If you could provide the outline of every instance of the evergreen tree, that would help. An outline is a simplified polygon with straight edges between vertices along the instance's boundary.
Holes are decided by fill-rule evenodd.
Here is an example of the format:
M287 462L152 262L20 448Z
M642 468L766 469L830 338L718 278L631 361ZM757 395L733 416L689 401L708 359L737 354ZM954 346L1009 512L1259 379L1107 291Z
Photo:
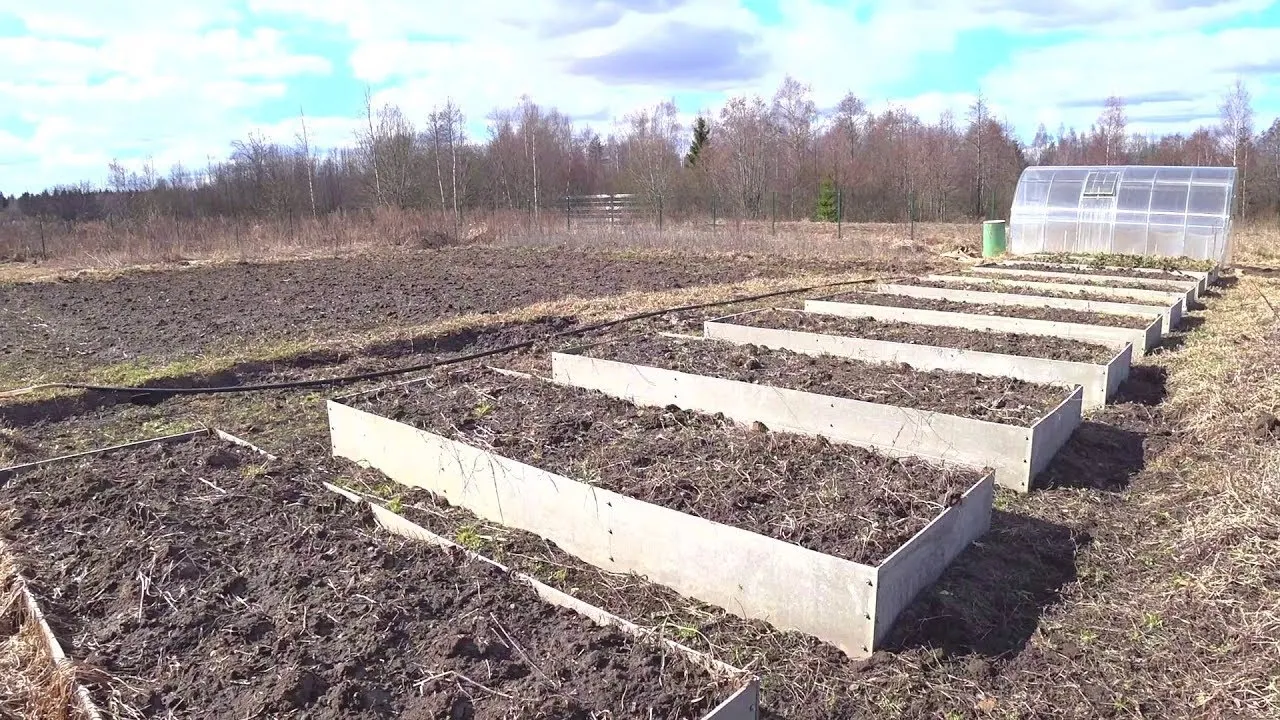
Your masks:
M825 177L821 183L815 216L815 220L826 222L835 222L837 218L837 196L835 184L830 177Z
M696 166L701 152L709 141L710 129L709 125L704 117L700 116L695 120L693 127L693 139L685 159L686 165L690 167Z

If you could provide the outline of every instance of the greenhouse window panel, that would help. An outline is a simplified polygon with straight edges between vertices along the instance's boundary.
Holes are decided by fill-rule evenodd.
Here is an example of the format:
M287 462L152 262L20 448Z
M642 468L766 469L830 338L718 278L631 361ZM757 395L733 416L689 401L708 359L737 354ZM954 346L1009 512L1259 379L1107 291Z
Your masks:
M1237 173L1233 167L1107 166L1039 166L1027 168L1021 177L1010 214L1009 250L1013 253L1090 251L1183 256L1224 262L1230 246L1231 217Z

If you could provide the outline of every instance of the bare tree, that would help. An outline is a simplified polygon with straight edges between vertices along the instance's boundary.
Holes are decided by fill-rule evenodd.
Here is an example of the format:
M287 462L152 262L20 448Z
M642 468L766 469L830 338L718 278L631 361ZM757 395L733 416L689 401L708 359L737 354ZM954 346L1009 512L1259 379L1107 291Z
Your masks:
M383 204L383 198L378 158L379 150L378 136L375 131L373 119L374 113L370 88L366 85L364 98L367 124L367 135L362 138L373 174L374 182L375 198L378 204Z
M683 138L683 131L678 118L678 109L672 100L658 104L650 110L640 110L630 114L625 118L628 128L623 144L623 149L627 159L628 177L637 189L646 196L651 203L661 203L680 168L680 144Z
M314 159L310 146L304 111L300 106L300 120L301 132L300 137L307 178L307 185L311 214L313 218L317 215L314 185Z
M1243 214L1247 207L1248 171L1250 151L1253 141L1253 130L1254 114L1251 95L1242 78L1238 78L1224 95L1220 107L1219 137L1225 153L1230 155L1233 166L1237 168L1240 179L1240 191L1237 212Z
M1126 158L1125 147L1127 120L1124 101L1121 97L1113 95L1107 98L1102 112L1096 124L1097 136L1101 145L1103 162L1107 165L1123 164Z

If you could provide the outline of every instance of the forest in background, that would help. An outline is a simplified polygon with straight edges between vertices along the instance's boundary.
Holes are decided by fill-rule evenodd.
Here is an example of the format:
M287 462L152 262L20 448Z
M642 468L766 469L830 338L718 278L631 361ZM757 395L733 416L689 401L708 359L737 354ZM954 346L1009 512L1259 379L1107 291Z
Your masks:
M1236 216L1280 215L1280 119L1259 130L1247 87L1239 80L1222 94L1219 121L1188 134L1153 135L1129 132L1123 97L1111 97L1095 123L1085 130L1039 127L1030 143L1021 142L1012 126L995 118L981 94L961 118L949 112L930 123L901 108L872 113L863 99L849 92L832 111L819 111L809 86L788 76L772 96L733 97L717 110L700 113L691 128L683 125L672 102L630 113L605 136L528 97L488 114L486 137L468 137L465 114L449 99L424 118L411 118L394 106L375 106L366 93L364 117L350 147L322 150L314 148L300 113L296 142L280 143L255 134L232 143L229 155L198 168L178 164L163 172L148 161L135 171L113 161L105 188L86 182L0 199L6 215L69 222L170 219L303 219L388 208L434 215L457 236L470 218L517 213L554 224L568 196L631 192L673 220L710 213L746 219L831 219L831 190L839 189L839 217L848 222L969 221L1006 215L1018 177L1026 165L1105 164L1230 165L1240 169Z

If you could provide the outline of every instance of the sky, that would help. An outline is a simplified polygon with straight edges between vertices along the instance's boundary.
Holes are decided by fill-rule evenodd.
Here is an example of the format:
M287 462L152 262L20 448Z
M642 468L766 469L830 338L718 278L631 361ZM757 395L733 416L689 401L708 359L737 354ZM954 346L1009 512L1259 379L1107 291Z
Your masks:
M876 110L901 106L931 121L948 108L961 117L977 92L1028 141L1039 123L1089 128L1109 94L1125 96L1131 131L1180 132L1215 122L1223 92L1240 77L1253 95L1259 130L1280 114L1280 0L526 0L43 0L0 0L0 191L10 195L58 184L104 183L112 158L136 168L149 156L162 174L176 161L195 168L228 155L232 141L254 133L293 143L304 112L313 146L351 145L368 87L376 104L393 103L418 122L448 97L463 108L472 137L483 137L489 111L517 104L523 93L605 133L628 112L673 99L687 120L737 94L770 96L788 73L811 87L819 108L831 108L850 90Z

